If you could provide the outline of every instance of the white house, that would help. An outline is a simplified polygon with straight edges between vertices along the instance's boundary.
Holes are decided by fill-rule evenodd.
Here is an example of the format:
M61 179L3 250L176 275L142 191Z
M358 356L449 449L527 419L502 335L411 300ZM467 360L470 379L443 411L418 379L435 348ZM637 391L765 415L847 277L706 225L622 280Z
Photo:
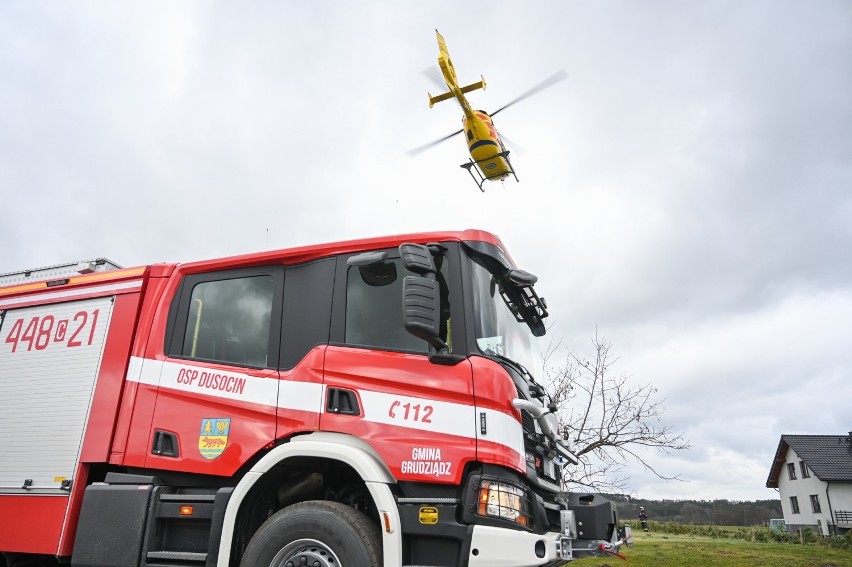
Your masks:
M784 518L790 531L803 527L810 527L822 535L842 534L852 528L852 431L847 435L782 435L766 483L766 487L779 489Z

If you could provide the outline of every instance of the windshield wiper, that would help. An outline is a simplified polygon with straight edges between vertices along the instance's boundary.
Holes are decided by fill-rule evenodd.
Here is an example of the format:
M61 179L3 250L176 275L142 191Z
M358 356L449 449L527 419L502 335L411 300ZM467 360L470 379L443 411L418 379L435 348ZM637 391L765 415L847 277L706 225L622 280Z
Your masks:
M494 352L491 348L484 349L484 353L495 357L502 361L507 363L516 368L521 375L527 377L531 382L535 382L532 376L526 368L521 364L503 355Z
M523 365L503 355L499 354L490 348L486 348L483 353L496 358L502 361L507 363L512 366L523 376L528 376L531 378L530 374Z
M547 396L547 395L543 387L537 383L535 379L525 366L503 355L499 354L489 348L482 351L487 355L492 356L505 363L513 367L528 383L528 389L530 390L530 394L533 398L542 399Z

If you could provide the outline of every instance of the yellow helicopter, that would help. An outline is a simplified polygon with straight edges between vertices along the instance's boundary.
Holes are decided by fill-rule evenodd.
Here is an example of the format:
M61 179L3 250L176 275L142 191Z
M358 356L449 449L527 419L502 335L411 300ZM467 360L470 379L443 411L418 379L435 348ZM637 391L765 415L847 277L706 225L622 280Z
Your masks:
M509 159L509 153L504 144L493 123L492 117L503 110L564 79L568 74L563 70L555 74L536 86L490 114L482 110L474 110L464 95L472 91L487 88L484 78L466 86L460 86L444 39L439 32L435 29L439 49L438 64L449 91L433 97L429 93L429 104L430 108L436 103L454 98L458 101L464 113L463 128L439 139L409 151L409 155L416 155L448 139L464 132L466 136L468 148L471 158L460 166L468 171L480 190L484 192L483 185L485 181L503 180L511 175L518 181L517 177Z

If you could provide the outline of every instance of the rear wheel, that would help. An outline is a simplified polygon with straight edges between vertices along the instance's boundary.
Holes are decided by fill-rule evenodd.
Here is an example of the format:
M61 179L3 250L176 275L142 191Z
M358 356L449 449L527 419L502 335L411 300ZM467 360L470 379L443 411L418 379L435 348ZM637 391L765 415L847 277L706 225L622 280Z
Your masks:
M380 567L382 554L378 527L364 514L341 503L325 501L309 501L289 506L272 515L258 530L252 538L241 561L241 567L284 567L299 566L322 567Z

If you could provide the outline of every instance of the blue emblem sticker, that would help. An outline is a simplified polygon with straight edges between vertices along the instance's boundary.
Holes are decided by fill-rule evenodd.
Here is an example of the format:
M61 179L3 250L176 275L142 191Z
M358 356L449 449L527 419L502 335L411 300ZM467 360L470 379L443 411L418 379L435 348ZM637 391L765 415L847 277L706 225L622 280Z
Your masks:
M198 446L200 454L203 458L211 460L220 456L226 448L230 429L230 418L202 418Z

